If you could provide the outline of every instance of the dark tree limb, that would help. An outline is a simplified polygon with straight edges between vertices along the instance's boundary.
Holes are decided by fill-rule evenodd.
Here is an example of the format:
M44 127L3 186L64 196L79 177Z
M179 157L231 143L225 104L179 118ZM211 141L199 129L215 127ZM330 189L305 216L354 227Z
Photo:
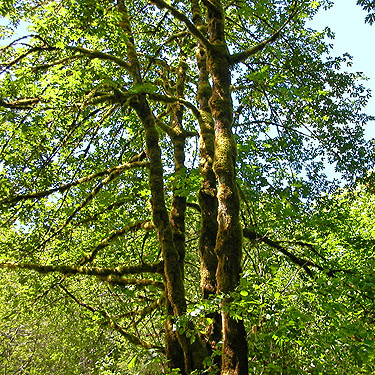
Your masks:
M301 247L306 247L312 251L315 254L325 261L328 259L318 252L313 244L302 241L297 241L297 240L295 241L278 241L281 243L288 243L294 245L303 246Z
M117 57L100 51L87 49L82 47L74 46L67 46L64 48L60 48L52 46L34 46L11 61L7 62L0 62L0 66L5 66L6 69L16 64L29 55L36 52L42 52L61 51L65 49L74 52L78 52L82 55L68 57L67 59L83 57L87 57L93 59L97 58L97 59L109 61L116 63L120 67L125 68L128 72L130 69L130 65L122 59ZM46 64L39 67L40 68L47 68L64 62L65 58L64 60L59 60L50 64Z
M100 51L94 50L90 50L85 48L79 47L67 46L66 49L69 50L73 51L78 52L87 57L94 59L96 58L102 60L110 61L115 63L119 66L126 69L128 71L130 71L130 67L129 63L126 62L120 58L117 57Z
M120 276L110 275L106 277L99 277L99 279L113 285L129 285L142 286L140 287L147 286L151 286L164 290L164 283L160 281L157 281L149 279L144 279L124 278Z
M283 254L287 256L292 262L298 265L304 269L309 276L313 276L313 273L310 267L314 267L319 269L320 271L324 271L323 267L309 260L303 259L295 255L286 249L277 242L270 239L266 236L263 236L255 232L249 230L245 228L243 230L243 234L245 238L252 240L260 241L272 247L279 251Z
M275 32L272 36L266 39L253 47L241 52L234 54L230 56L230 64L233 65L243 61L259 52L264 49L267 45L275 41L279 38L281 30L281 27L279 30Z
M163 294L158 300L154 300L150 305L146 307L141 310L131 311L127 312L127 313L116 316L116 319L127 318L125 317L135 316L139 317L135 324L137 324L145 317L150 314L154 311L162 306L165 300L165 294Z
M128 200L120 200L109 205L102 210L95 213L94 214L87 217L74 223L75 226L82 225L80 224L84 224L95 221L99 218L98 217L105 213L110 212L112 209L120 207L124 205L127 201Z
M21 99L11 102L6 102L1 99L0 100L0 107L2 107L12 109L29 109L33 107L36 104L40 102L40 98L34 97L36 98L27 98Z
M336 273L353 274L356 272L354 270L338 269L324 267L314 262L307 259L304 259L295 255L280 244L287 242L296 245L302 246L306 246L312 250L321 258L326 261L327 259L316 251L313 245L305 242L299 241L276 241L272 240L266 236L244 228L243 233L244 237L251 240L260 241L279 251L283 254L287 256L292 262L298 265L304 269L309 276L315 276L310 268L311 267L316 268L320 271L325 273L329 277L336 277Z
M35 46L18 56L14 59L8 62L0 62L0 66L4 66L5 67L0 73L2 73L7 69L11 67L16 64L29 55L35 52L48 51L55 51L56 49L55 47Z
M54 237L63 231L73 219L76 215L79 212L93 200L101 190L104 186L108 184L118 177L125 169L122 169L120 166L115 169L92 190L73 212L70 214L63 224L46 239L37 247L40 248ZM143 164L147 162L135 162Z
M244 51L229 56L230 64L233 65L243 61L259 52L265 48L269 44L277 40L280 36L282 31L286 27L296 14L296 1L293 5L294 7L286 21L282 25L276 32L272 35L256 45Z
M179 103L190 109L196 118L200 118L200 112L197 107L196 107L191 103L189 101L182 99L184 98L179 98L167 95L164 95L156 93L147 93L148 97L153 100L165 103Z
M85 57L86 56L82 54L80 55L75 55L71 56L61 59L53 61L50 63L33 66L31 69L34 71L42 70L46 70L49 68L54 67L52 66L62 65L81 58Z

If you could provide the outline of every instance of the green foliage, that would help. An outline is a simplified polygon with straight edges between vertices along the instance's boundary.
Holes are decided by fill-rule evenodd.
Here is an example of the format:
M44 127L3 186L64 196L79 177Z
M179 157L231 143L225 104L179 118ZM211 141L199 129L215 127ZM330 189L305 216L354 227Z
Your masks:
M250 343L251 373L321 374L328 371L333 374L356 373L366 374L374 371L375 361L374 354L374 341L370 338L374 328L371 317L374 301L374 278L371 271L374 267L373 247L375 244L373 214L374 196L362 186L355 191L345 190L321 198L308 214L302 225L294 226L293 230L297 246L305 253L310 247L302 244L314 243L315 248L309 259L315 258L317 263L321 263L323 258L326 271L320 272L312 279L307 279L302 270L297 270L286 261L265 248L251 245L248 255L253 266L247 269L241 280L239 291L234 296L233 315L245 316L251 336ZM337 270L333 275L328 270Z
M362 6L363 9L368 12L368 15L366 15L365 20L367 22L371 25L375 22L375 15L374 11L375 7L375 2L372 0L357 0L357 4Z
M226 18L226 40L231 53L241 52L283 27L280 38L232 68L233 126L237 152L236 176L241 196L241 225L253 234L244 239L243 271L238 288L227 295L215 294L204 300L200 286L202 255L197 251L203 235L198 196L204 181L200 168L209 164L199 156L199 129L197 93L200 74L195 58L197 41L180 21L149 3L125 1L133 30L131 38L123 25L123 15L112 1L75 0L43 1L1 1L0 12L10 23L0 27L1 41L13 35L14 42L1 48L0 77L0 214L0 261L3 267L14 268L14 263L90 268L93 274L41 275L35 271L3 270L0 274L0 369L9 374L21 370L26 374L180 374L181 368L168 369L163 352L166 316L174 322L173 330L193 345L203 338L208 343L208 328L214 324L214 315L225 307L233 319L244 322L248 333L250 374L367 374L375 371L374 344L374 290L375 203L371 172L375 162L374 143L363 138L363 126L372 118L361 111L371 96L360 73L345 73L345 66L351 65L351 55L333 57L326 39L333 36L331 30L314 31L304 25L322 7L330 7L330 1L223 1ZM171 317L165 302L167 293L158 286L165 280L158 272L144 271L143 267L160 263L163 250L154 226L160 212L151 212L148 164L155 162L148 156L144 125L135 110L141 112L139 98L146 98L154 116L162 155L165 203L169 208L174 199L187 200L184 232L176 230L173 235L185 241L185 259L186 313ZM204 369L191 374L219 374L220 340L203 361ZM190 1L172 3L176 10L193 20ZM136 48L141 80L129 63L132 42ZM176 168L176 144L183 139L184 167ZM328 162L342 175L341 181L332 181L325 175ZM187 68L183 93L178 88L182 60ZM16 26L27 24L29 35L17 40ZM118 276L117 270L138 265L142 271ZM368 22L372 23L373 1L358 1L369 13ZM93 272L111 268L111 277Z

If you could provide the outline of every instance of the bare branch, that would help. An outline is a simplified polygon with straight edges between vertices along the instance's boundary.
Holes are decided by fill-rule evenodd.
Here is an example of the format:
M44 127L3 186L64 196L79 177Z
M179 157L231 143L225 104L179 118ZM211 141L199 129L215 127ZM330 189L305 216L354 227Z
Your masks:
M22 40L34 37L36 37L36 35L32 34L28 35L26 35L21 37L14 40L10 43L9 44L4 46L0 48L0 52L4 51L11 47L18 42Z
M275 41L279 38L279 37L283 27L278 30L270 37L261 42L253 47L241 52L234 54L230 56L230 64L233 65L243 61L259 52L264 49L267 45Z
M313 273L309 267L317 267L320 271L324 271L323 267L309 260L303 259L293 254L278 243L272 240L265 236L263 236L255 232L249 230L245 228L243 232L244 237L249 239L254 240L260 241L276 249L286 256L294 263L298 265L304 269L309 276L313 276Z
M328 259L325 257L316 250L314 245L313 244L302 241L288 241L284 240L286 241L278 241L281 243L288 243L293 245L297 245L302 247L306 247L309 249L318 256L325 261Z
M54 51L57 49L54 47L33 47L28 50L17 57L11 61L7 62L0 62L0 66L4 66L5 67L0 73L4 72L7 69L18 63L20 61L29 55L35 52L46 51Z
M82 55L76 55L53 61L53 62L47 64L43 64L34 66L31 68L33 71L44 70L54 66L63 64L68 63L71 61L73 61L81 58L86 56Z
M71 51L75 52L79 52L82 56L72 56L65 59L59 60L53 63L49 64L42 65L33 69L44 68L48 68L48 67L63 63L72 59L83 57L87 57L93 59L97 58L97 59L109 61L116 63L119 66L126 69L128 71L130 71L130 65L122 59L117 57L100 51L94 50L90 50L82 47L70 46L66 46L65 48L61 48L50 46L36 46L31 48L17 57L11 61L7 62L0 62L0 66L4 66L6 70L7 69L16 64L29 55L35 52L52 51L61 51L65 49Z
M113 320L106 311L102 311L102 315L108 319L109 323L109 325L122 335L124 337L132 344L140 346L147 349L159 349L160 351L164 351L164 348L156 346L153 345L143 340L132 334L130 334L128 329L125 330L125 329L121 327L118 323Z
M94 313L98 311L97 310L91 306L87 304L80 300L76 297L70 292L67 289L64 285L60 284L59 287L71 298L79 305L83 307L84 307L90 311Z
M304 269L309 276L313 276L313 273L309 267L313 267L323 272L330 277L335 277L336 273L352 274L356 272L354 270L342 269L336 269L324 267L310 260L301 258L295 255L279 244L287 241L274 241L264 235L261 235L253 231L244 228L243 233L244 237L253 240L260 241L274 248L279 251L283 254L287 256L292 262L298 265ZM311 248L314 246L303 242L295 241L297 242L290 242L302 246L307 246ZM317 253L320 257L326 260L323 256Z

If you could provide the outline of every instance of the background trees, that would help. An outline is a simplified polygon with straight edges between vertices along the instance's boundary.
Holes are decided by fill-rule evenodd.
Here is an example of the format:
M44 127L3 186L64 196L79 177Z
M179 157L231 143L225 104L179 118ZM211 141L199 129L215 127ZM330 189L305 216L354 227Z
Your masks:
M4 358L13 365L21 357L25 373L40 373L60 359L56 372L64 368L72 373L102 373L180 371L230 374L265 373L320 373L323 368L333 374L373 370L373 323L370 312L373 308L373 234L366 229L371 223L371 173L374 157L372 143L363 140L363 126L370 118L361 112L370 95L360 83L361 75L339 71L349 57L321 57L330 51L323 34L307 29L304 22L318 10L318 2L266 1L139 2L81 1L5 2L0 10L15 24L20 20L28 21L30 33L2 48L2 80L0 96L2 119L1 203L2 207L1 245L4 286L13 283L4 293L11 302L21 298L27 309L10 324L20 309L18 304L4 316ZM337 186L325 177L324 165L328 160L352 186L366 176L362 190L334 192ZM162 362L142 371L147 356L157 358ZM70 355L73 342L77 345L80 361ZM65 331L57 346L51 332ZM30 353L30 339L35 341L35 350ZM38 334L47 344L42 350ZM11 30L3 27L3 36Z

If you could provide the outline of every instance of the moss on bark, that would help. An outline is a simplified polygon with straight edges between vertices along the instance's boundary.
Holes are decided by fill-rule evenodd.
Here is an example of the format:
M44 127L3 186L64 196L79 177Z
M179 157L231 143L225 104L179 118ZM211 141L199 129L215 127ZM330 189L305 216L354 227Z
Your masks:
M220 0L203 1L207 7L207 15L209 35L209 39L213 47L208 52L208 69L213 79L213 90L209 103L212 115L215 121L215 152L213 168L218 182L218 230L215 249L218 259L218 264L216 276L218 292L227 295L237 287L241 268L242 242L242 232L239 219L240 209L239 196L235 177L236 147L232 132L232 102L230 92L230 73L229 54L224 35L224 16ZM231 301L229 297L223 300L222 325L223 342L222 353L222 374L229 375L248 375L247 354L247 345L246 334L242 320L236 321L225 312L227 306Z

